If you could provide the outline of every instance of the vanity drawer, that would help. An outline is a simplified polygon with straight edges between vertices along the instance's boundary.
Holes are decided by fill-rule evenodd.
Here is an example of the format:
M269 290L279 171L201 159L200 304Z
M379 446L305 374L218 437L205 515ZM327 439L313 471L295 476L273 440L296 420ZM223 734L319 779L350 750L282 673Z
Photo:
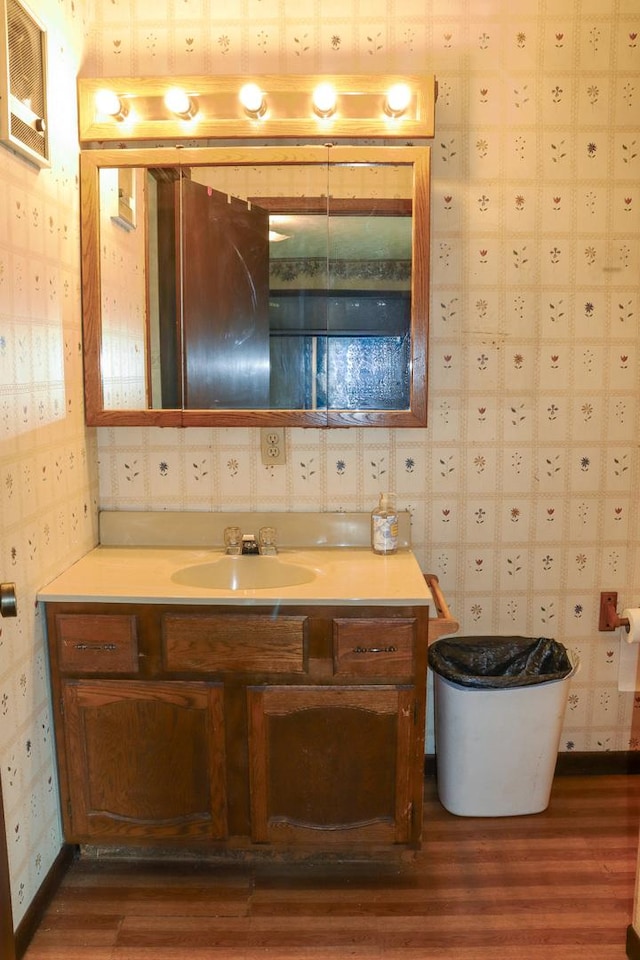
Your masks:
M303 616L211 615L168 614L163 617L162 635L164 668L169 671L202 673L231 671L285 674L301 674L306 672L306 650L307 618Z
M131 615L105 614L56 614L55 619L55 634L60 670L64 672L92 674L96 673L127 674L138 672L138 645L136 617Z
M333 641L334 673L335 677L352 678L381 677L408 680L413 677L416 628L416 621L412 619L401 620L393 619L350 619L333 620Z

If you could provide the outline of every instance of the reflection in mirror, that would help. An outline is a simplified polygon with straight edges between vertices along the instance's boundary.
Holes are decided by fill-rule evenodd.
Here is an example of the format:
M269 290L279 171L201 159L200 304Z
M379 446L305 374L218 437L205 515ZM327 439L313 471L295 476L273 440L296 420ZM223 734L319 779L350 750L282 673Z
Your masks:
M177 179L157 184L158 206L157 224L159 273L158 316L149 318L158 328L161 398L152 395L154 405L192 409L253 409L269 407L269 334L268 319L269 213L195 178L193 169L181 168Z
M146 204L144 194L145 170L103 169L100 175L99 207L100 215L100 257L102 334L101 355L102 382L105 409L136 409L147 406L147 320L146 220L143 216L139 222L121 217L122 206L136 195L144 211Z
M314 164L260 165L241 169L215 166L190 167L191 180L205 186L209 197L200 204L200 211L211 207L211 197L220 196L221 208L212 215L216 223L224 225L211 246L219 253L226 250L227 269L214 286L232 290L231 303L220 310L220 296L215 296L216 351L228 356L236 375L236 384L221 396L219 381L210 380L198 406L215 407L320 410L315 383L318 372L314 365L318 338L325 335L326 321L314 333L306 334L303 326L304 310L286 333L278 328L277 302L273 297L273 268L279 251L285 247L298 263L308 263L312 251L304 248L313 243L315 257L320 263L321 285L326 286L328 250L326 220L327 210L328 168L325 151L322 161ZM314 237L297 222L296 211L306 209L307 198L318 196L323 213ZM183 321L185 355L190 351L189 308L185 302ZM221 325L236 332L220 346L218 334ZM191 284L189 262L185 259L182 281L187 290ZM239 216L251 224L242 237L236 235ZM253 397L247 396L248 389L236 389L243 380L254 385ZM190 221L185 219L185 236L190 233ZM286 207L289 211L286 224L281 221ZM186 406L194 406L188 397Z
M333 334L326 342L326 380L328 404L331 408L408 410L410 403L411 243L412 233L411 206L413 171L408 165L336 164L331 167L332 193L330 202L328 287L330 291L329 331ZM348 217L349 197L370 198L366 216ZM399 198L400 204L394 203L393 198Z
M344 425L348 423L418 425L426 421L426 252L428 248L428 150L409 148L367 150L335 148L291 148L281 159L258 160L271 149L234 151L237 162L193 162L221 155L219 150L127 151L127 166L85 162L84 189L92 172L97 176L95 233L86 228L86 209L83 213L83 280L86 346L99 342L99 365L85 364L90 385L92 368L99 372L101 392L98 408L109 414L92 422L117 422L117 411L132 411L122 422L189 423L268 423L269 411L277 411L277 423ZM96 273L87 264L93 241L100 258ZM91 311L93 282L100 289L98 317ZM293 162L296 152L304 154L304 162ZM133 153L145 158L132 165ZM147 408L153 420L140 416Z

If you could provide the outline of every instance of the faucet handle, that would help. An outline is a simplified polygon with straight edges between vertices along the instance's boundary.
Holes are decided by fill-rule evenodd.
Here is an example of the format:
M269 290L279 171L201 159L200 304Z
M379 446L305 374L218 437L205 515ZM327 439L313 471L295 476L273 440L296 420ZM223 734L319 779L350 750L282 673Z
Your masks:
M224 529L224 534L225 552L230 555L238 555L241 553L242 545L242 533L240 527L236 526L229 526Z
M276 544L276 529L271 526L262 526L259 531L259 550L262 555L274 555L277 553Z

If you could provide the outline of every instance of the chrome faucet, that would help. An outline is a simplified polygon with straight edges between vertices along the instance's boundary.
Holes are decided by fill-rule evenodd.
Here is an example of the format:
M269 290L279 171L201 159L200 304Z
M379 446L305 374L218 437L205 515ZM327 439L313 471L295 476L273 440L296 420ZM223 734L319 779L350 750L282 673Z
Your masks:
M276 540L276 528L266 526L260 528L257 542L254 534L242 534L241 529L235 526L225 528L224 533L225 553L232 556L245 555L254 555L273 556L277 555Z
M259 552L259 547L254 534L243 534L241 552L242 555L257 555Z

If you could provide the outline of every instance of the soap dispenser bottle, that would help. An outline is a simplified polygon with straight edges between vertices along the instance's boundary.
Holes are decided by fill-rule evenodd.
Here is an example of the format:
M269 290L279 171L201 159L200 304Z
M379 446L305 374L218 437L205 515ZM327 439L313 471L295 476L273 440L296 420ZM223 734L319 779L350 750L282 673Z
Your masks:
M396 554L398 545L398 515L393 505L390 501L388 495L381 493L378 506L371 513L371 546L374 553L380 555Z

